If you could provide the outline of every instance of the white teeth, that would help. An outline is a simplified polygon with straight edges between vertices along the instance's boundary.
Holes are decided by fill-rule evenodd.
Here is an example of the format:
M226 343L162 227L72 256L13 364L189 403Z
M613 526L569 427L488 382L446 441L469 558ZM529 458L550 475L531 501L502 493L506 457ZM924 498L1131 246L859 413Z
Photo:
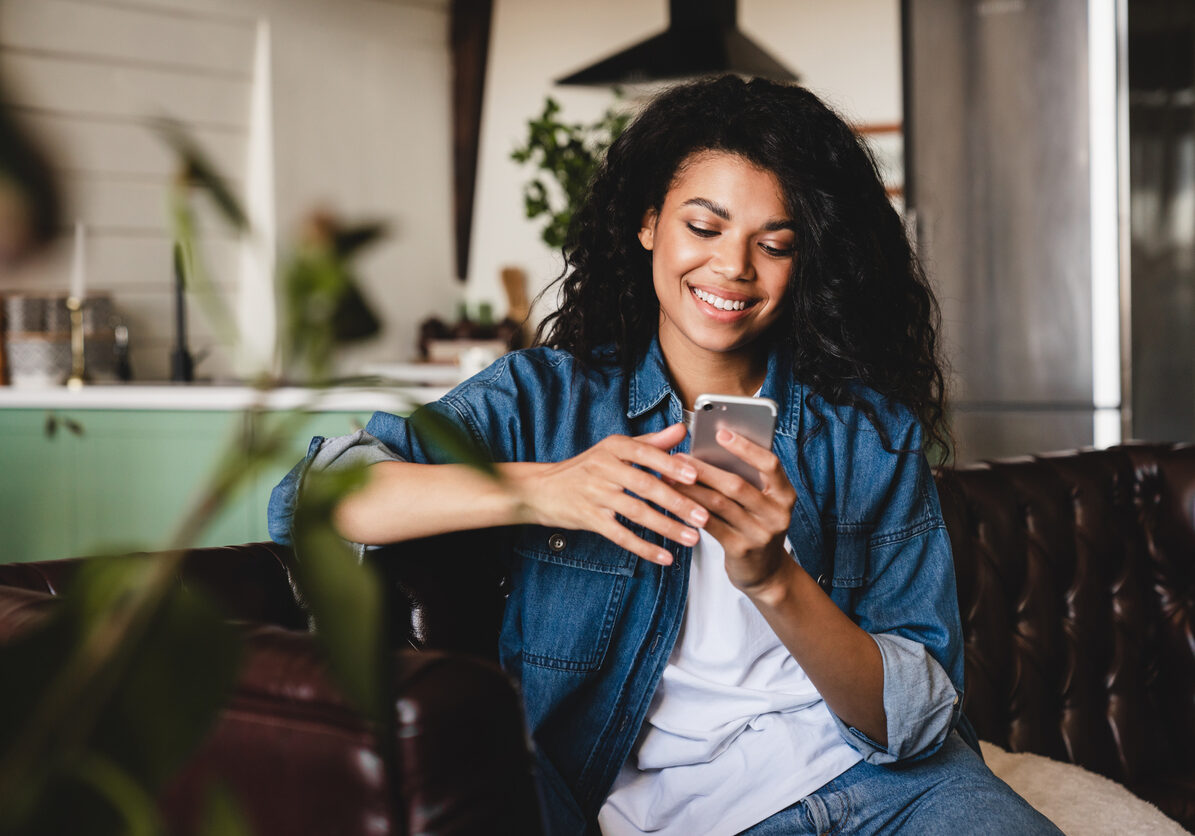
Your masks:
M733 301L721 298L705 291L693 287L692 291L698 298L721 310L733 311L742 310L747 307L747 303L743 301Z

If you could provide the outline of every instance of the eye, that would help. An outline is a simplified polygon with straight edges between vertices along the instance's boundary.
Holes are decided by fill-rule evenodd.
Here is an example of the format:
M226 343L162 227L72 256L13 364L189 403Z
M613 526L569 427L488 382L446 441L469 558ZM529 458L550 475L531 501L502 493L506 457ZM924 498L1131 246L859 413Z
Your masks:
M701 238L712 238L719 234L717 230L700 227L692 223L686 223L686 225L691 232Z
M765 243L761 243L760 247L763 252L768 255L775 258L784 258L791 257L795 252L795 247L778 247Z

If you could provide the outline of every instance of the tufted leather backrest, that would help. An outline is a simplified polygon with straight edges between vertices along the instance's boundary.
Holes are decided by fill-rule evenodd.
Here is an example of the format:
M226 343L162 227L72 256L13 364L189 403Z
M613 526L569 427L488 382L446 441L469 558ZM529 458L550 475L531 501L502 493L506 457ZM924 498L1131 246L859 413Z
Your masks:
M939 492L954 551L966 653L965 710L981 737L1016 751L1030 751L1075 763L1132 785L1148 774L1190 768L1195 739L1195 445L1128 445L1116 448L999 461L938 472Z

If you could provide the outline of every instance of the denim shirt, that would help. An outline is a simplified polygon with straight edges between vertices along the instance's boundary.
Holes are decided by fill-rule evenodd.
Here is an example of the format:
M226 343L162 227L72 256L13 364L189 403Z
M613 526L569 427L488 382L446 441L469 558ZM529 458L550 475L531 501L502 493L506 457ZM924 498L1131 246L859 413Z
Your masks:
M865 389L858 390L874 406L894 452L888 452L875 428L858 409L831 406L794 379L786 358L773 351L762 393L780 405L774 449L797 493L788 534L795 558L854 622L874 637L883 659L886 748L835 718L845 739L873 764L925 757L938 749L958 720L962 693L963 659L953 564L934 482L921 448L920 427L910 412ZM685 604L691 549L630 524L638 535L669 550L675 558L669 567L643 561L598 534L528 525L516 527L509 541L510 590L498 647L501 664L521 687L527 724L536 750L549 833L597 832L594 821L620 767L631 751L678 634ZM566 352L540 348L508 354L427 408L460 425L496 461L564 461L612 434L639 435L682 421L682 404L673 390L658 344L654 342L633 373L585 368ZM401 417L376 412L364 431L338 439L314 439L307 457L274 490L270 504L270 533L278 542L288 542L295 500L306 468L388 460L442 463L447 457Z

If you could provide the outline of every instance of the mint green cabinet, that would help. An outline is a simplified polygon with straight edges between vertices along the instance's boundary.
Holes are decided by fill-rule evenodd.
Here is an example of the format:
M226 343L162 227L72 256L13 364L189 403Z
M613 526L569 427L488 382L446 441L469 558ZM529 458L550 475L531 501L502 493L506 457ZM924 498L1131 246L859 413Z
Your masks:
M40 560L132 549L159 549L167 544L196 502L246 420L242 413L209 411L0 409L0 562ZM221 510L195 540L194 545L221 545L266 540L266 506L271 488L304 453L312 435L341 435L365 423L368 413L337 413L308 414L288 437L288 449L258 472L247 474L236 491L226 499ZM49 437L45 430L48 415L58 417L58 431ZM77 435L65 429L64 418L79 424L83 432Z

